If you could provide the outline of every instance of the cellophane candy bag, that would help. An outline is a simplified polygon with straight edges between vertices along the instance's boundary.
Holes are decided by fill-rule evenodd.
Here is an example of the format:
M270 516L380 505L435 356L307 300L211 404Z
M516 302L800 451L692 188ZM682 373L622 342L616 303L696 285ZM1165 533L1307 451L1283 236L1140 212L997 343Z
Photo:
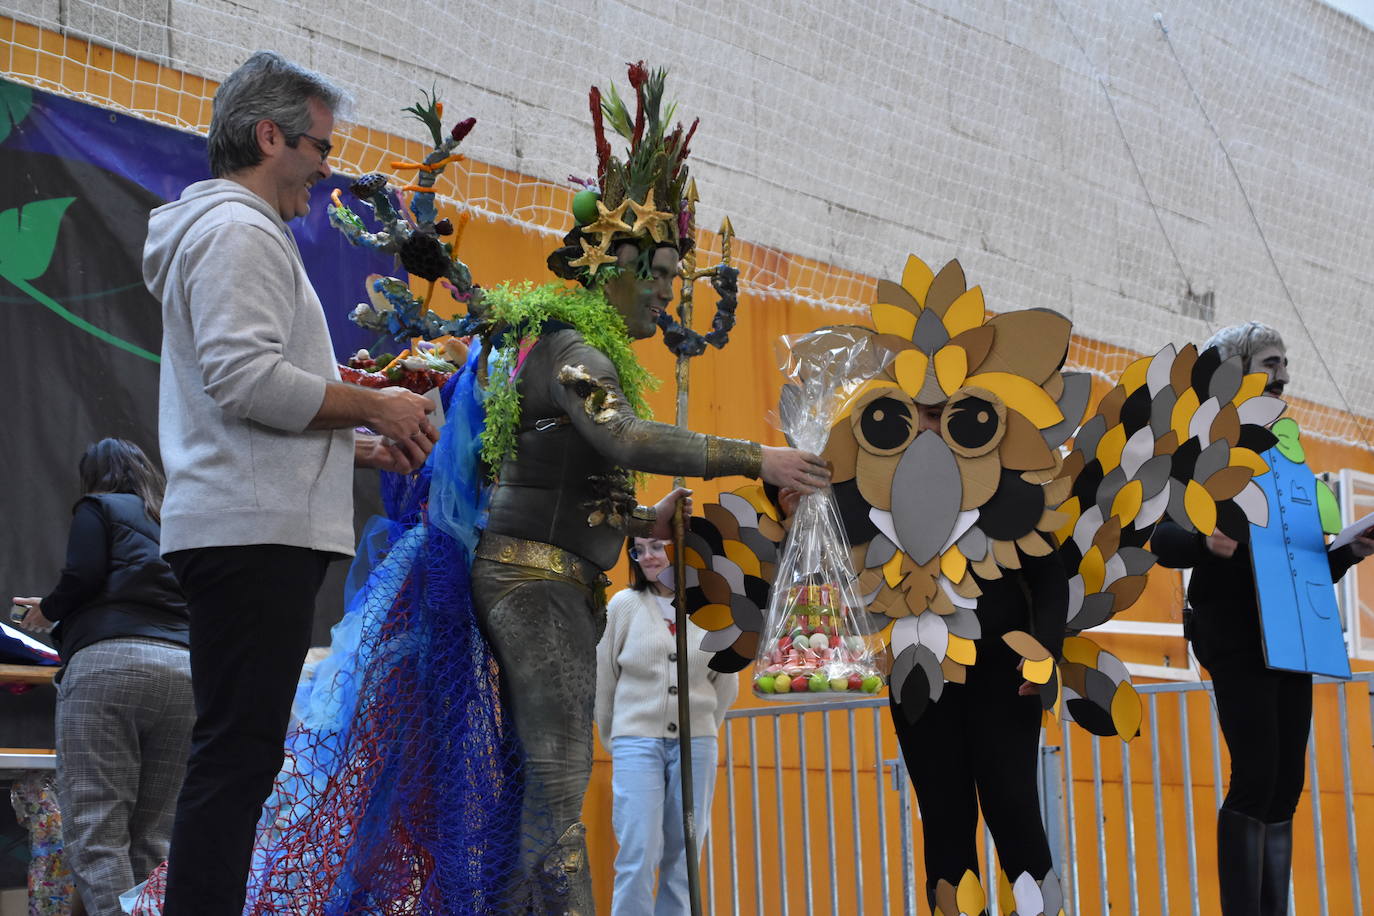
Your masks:
M758 696L774 699L824 700L876 694L884 685L884 656L875 634L862 627L866 620L849 556L850 546L830 487L800 497L789 523L789 530L770 594L763 634L753 670L753 689ZM857 389L880 370L890 356L866 340L834 328L783 340L782 370L789 380L783 389L776 421L793 447L818 454L823 452L833 424Z

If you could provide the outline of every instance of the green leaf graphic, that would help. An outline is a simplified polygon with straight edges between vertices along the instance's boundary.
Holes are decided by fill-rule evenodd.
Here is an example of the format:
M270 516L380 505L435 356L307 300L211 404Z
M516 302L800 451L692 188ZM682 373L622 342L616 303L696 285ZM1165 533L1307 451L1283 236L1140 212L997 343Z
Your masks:
M66 197L32 202L20 208L12 208L0 213L0 275L12 281L37 279L47 270L55 248L63 214L75 198Z
M23 121L32 107L32 89L26 85L0 79L0 143L4 142L15 127Z
M161 362L159 356L120 338L74 314L30 283L43 275L51 263L63 216L75 198L67 197L32 202L22 207L0 212L0 275L30 297L75 326L114 346L155 363Z
M1303 464L1305 460L1305 451L1301 443L1299 427L1296 421L1290 417L1283 417L1271 425L1270 430L1278 439L1276 447L1281 454L1296 464Z
M1320 520L1325 534L1338 534L1342 529L1339 505L1335 494L1327 482L1317 478L1317 500Z

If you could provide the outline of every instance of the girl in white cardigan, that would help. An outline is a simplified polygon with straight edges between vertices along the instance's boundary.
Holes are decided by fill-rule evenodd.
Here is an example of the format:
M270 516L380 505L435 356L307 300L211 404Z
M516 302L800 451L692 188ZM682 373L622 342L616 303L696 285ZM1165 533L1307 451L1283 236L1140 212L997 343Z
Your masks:
M676 652L671 591L657 580L668 565L663 540L633 538L629 551L632 579L630 588L617 593L608 604L606 630L599 644L595 715L601 742L612 752L613 824L619 846L611 916L678 916L689 912L679 766ZM696 649L706 632L688 621L689 670L694 816L699 844L707 832L717 765L716 732L738 691L737 675L708 670L708 653ZM659 872L658 895L654 896L654 870Z

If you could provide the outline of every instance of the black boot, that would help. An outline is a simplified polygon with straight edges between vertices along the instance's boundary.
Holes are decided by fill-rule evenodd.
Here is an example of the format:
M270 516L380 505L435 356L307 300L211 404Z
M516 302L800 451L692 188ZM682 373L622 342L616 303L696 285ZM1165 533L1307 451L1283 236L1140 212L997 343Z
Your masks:
M1223 807L1218 814L1217 838L1218 850L1218 874L1222 916L1257 916L1260 912L1260 890L1264 859L1266 825L1261 821Z
M1288 891L1290 880L1292 852L1292 821L1283 822L1266 824L1265 830L1262 879L1260 890L1260 916L1288 916Z

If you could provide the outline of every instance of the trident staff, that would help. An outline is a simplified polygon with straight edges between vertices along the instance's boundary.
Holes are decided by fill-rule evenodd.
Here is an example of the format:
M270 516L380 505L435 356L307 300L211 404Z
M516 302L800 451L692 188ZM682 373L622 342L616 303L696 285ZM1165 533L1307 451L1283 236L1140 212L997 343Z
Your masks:
M690 360L704 353L707 343L719 350L724 347L735 321L738 270L730 265L730 249L734 231L727 216L720 227L721 261L713 267L697 269L696 245L690 248L681 263L680 275L682 282L676 322L665 313L659 321L664 330L664 342L675 355L676 405L675 426L687 429L690 388ZM692 769L690 691L678 690L679 752L681 775L681 801L685 839L689 902L692 916L700 915L701 909ZM687 643L684 546L686 525L682 505L680 501L674 513L673 529L675 589L675 629L678 684L688 684L688 647ZM692 329L695 281L709 277L720 297L711 332L703 336ZM689 227L694 228L698 193L693 179L685 195ZM674 479L674 487L685 486L685 479L680 476Z

